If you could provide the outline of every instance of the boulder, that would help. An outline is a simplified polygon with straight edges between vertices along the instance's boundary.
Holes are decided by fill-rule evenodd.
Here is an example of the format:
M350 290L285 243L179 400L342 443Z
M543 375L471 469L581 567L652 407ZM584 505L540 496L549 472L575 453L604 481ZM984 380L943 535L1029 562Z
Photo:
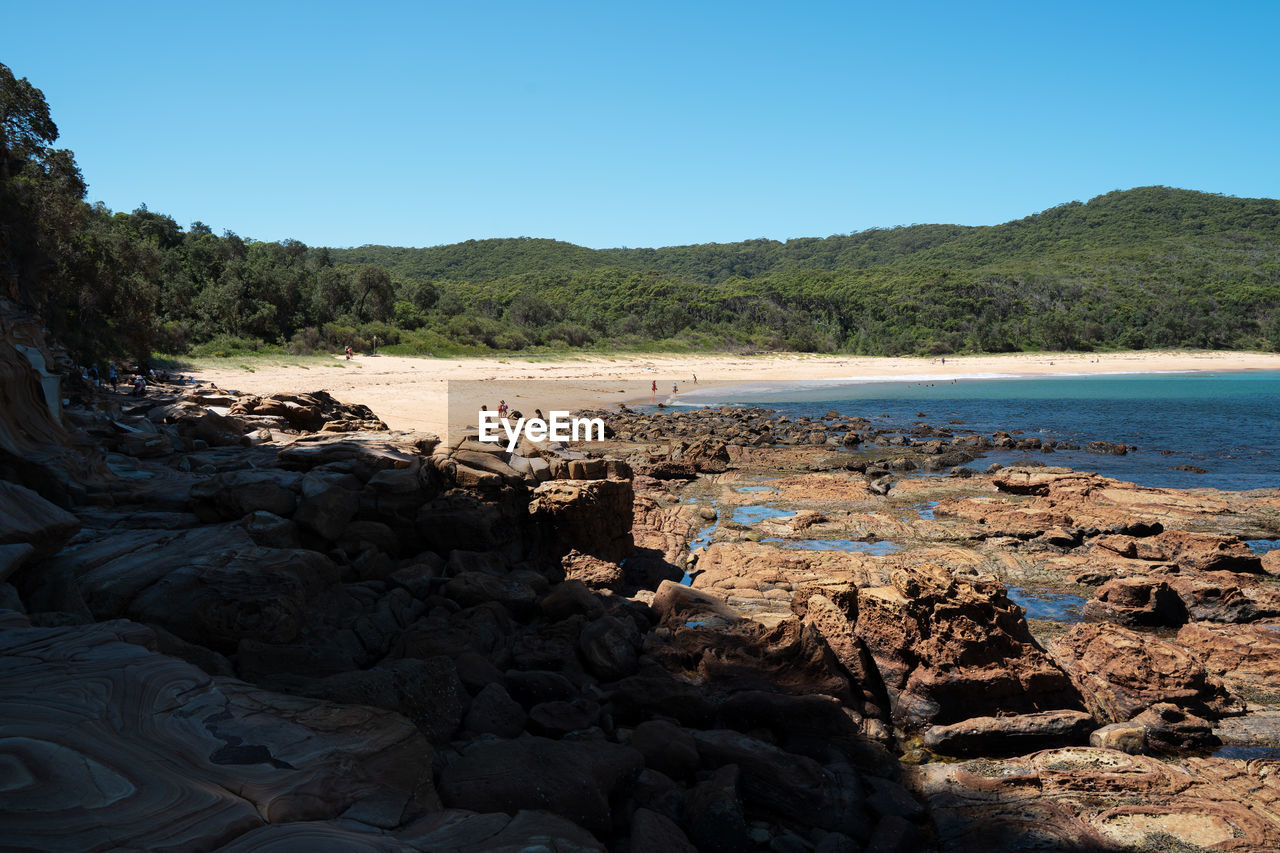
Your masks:
M750 843L742 804L739 794L739 767L731 764L719 768L692 788L686 798L684 824L689 837L700 849L717 853L735 853L749 848Z
M514 738L524 730L528 717L520 704L514 701L500 684L488 683L474 698L463 722L464 728L469 732L476 734L492 734L502 738Z
M699 755L693 735L690 731L674 723L663 720L651 720L638 725L631 735L630 746L640 751L644 757L646 766L657 770L674 779L690 778L699 765Z
M622 566L615 562L606 560L572 549L561 560L561 567L567 580L578 581L593 589L617 592L622 590L626 579L626 574Z
M1146 751L1146 727L1140 722L1129 722L1108 724L1091 732L1089 738L1089 745L1098 748L1115 750L1131 754L1141 754Z
M1021 609L1007 598L1003 585L990 580L955 577L944 567L926 566L893 572L892 586L859 589L856 633L869 650L889 696L894 720L908 729L944 725L973 717L1031 713L1046 710L1074 710L1081 706L1070 681L1032 638Z
M0 480L0 546L22 544L31 546L34 556L43 558L54 554L73 536L79 531L81 524L78 518L55 505L31 490L7 481Z
M643 757L633 749L602 741L568 741L529 736L510 741L480 742L467 747L439 771L439 791L444 804L450 807L483 812L515 812L522 809L537 809L558 815L597 834L608 834L613 824L610 799L629 786L643 767Z
M359 508L359 493L348 486L350 481L344 476L313 472L305 475L300 482L301 500L294 515L295 522L324 538L331 541L338 539Z
M1080 744L1084 744L1095 724L1091 715L1082 711L1065 710L997 717L978 717L943 726L934 726L925 731L923 741L927 749L950 755L997 754L1017 754L1039 748Z
M740 789L744 803L752 809L772 816L791 825L835 831L864 837L869 823L860 779L855 776L839 778L829 774L813 759L790 753L740 733L726 730L696 731L694 737L704 766L714 769L736 764L740 771Z
M600 717L601 708L594 700L584 697L579 697L572 700L557 700L534 705L528 712L528 727L532 733L553 738L560 738L589 728L596 725Z
M557 542L567 550L572 549L607 561L618 562L628 557L632 551L633 493L631 482L622 480L566 481L555 480L538 484L529 508L535 519L550 526Z
M1177 636L1177 643L1186 649L1212 673L1244 688L1280 695L1280 633L1274 625L1221 625L1194 621L1182 627Z
M297 526L290 520L266 511L256 511L242 518L241 524L254 543L262 547L279 548L296 548L299 544Z
M578 639L578 651L588 671L604 681L618 680L634 673L638 665L639 654L642 638L634 622L628 618L616 618L606 612L585 625Z
M523 615L532 612L537 596L534 590L525 584L510 578L478 571L466 571L448 581L442 588L442 594L464 607L470 607L487 602L499 603L515 614Z
M1179 595L1162 579L1145 577L1114 578L1097 589L1094 599L1086 602L1083 608L1083 616L1090 621L1107 621L1128 626L1162 626L1177 627L1187 621L1187 609Z
M345 704L369 705L401 714L414 723L433 744L445 745L460 726L470 700L451 661L443 656L425 660L409 659L387 662L375 668L337 674L308 685L304 691L307 695Z
M633 813L631 821L631 851L662 851L666 853L699 853L677 824L668 817L646 808L639 808Z
M1241 711L1240 702L1229 695L1219 679L1208 674L1202 664L1184 649L1148 634L1143 634L1109 623L1082 623L1053 641L1050 651L1078 688L1088 708L1099 721L1125 722L1156 703L1169 702L1198 713L1215 717Z
M297 506L299 475L293 472L269 469L236 471L217 474L192 486L190 494L193 510L205 523L239 519L248 514L260 511L286 518L292 516Z
M1213 726L1210 722L1171 703L1156 703L1135 717L1131 722L1144 728L1146 744L1154 750L1173 752L1196 749L1200 750L1212 748L1221 745L1221 741L1213 731Z

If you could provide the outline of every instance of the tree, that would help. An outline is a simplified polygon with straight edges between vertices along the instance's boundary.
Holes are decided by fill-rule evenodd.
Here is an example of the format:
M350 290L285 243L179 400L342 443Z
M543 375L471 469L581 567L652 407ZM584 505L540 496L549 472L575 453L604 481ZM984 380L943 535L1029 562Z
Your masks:
M372 296L373 300L369 305L373 317L384 322L390 317L395 296L389 273L384 268L377 266L366 266L360 270L357 279L357 290L361 293L356 313L363 318L367 300Z
M43 156L45 147L57 140L59 132L50 115L48 106L42 91L36 88L25 78L16 78L9 67L0 62L0 181L8 181L20 165L30 158Z

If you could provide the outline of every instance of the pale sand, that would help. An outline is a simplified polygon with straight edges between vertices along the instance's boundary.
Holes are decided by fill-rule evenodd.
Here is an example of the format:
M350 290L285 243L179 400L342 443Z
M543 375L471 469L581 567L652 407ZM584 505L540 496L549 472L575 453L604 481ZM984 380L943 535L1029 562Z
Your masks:
M366 404L394 430L425 430L445 436L448 420L446 391L449 380L468 380L465 385L454 384L452 399L456 410L475 412L483 402L495 410L500 398L531 416L533 408L578 408L651 401L651 382L658 382L658 401L670 401L673 381L684 392L695 388L691 379L696 373L699 389L754 381L927 376L956 377L980 374L1040 375L1130 372L1280 370L1280 354L1245 352L1140 351L1108 354L1014 354L947 357L945 362L927 357L848 357L782 353L762 356L674 355L587 356L544 361L515 358L434 359L383 355L283 360L256 359L246 363L241 359L203 360L189 373L197 380L248 393L327 391L342 402ZM556 380L555 385L528 385L529 380ZM552 386L555 400L547 397Z

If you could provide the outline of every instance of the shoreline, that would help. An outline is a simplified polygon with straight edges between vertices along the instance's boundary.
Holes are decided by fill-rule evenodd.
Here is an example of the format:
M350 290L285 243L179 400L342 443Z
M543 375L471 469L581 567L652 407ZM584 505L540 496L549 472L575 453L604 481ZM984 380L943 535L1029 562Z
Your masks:
M673 383L686 392L763 381L943 381L993 373L1015 378L1027 377L1280 370L1280 353L1205 351L1133 351L1116 353L1025 353L949 356L945 359L924 357L829 356L798 353L778 353L755 356L723 355L589 355L547 361L502 357L439 359L413 356L359 355L349 361L341 357L226 359L197 361L187 373L198 381L254 394L326 390L342 402L367 405L394 430L426 431L447 435L450 403L460 411L477 411L482 404L495 408L501 398L527 410L552 406L537 390L555 387L555 407L577 409L652 402L651 383L658 382L657 402L671 402Z

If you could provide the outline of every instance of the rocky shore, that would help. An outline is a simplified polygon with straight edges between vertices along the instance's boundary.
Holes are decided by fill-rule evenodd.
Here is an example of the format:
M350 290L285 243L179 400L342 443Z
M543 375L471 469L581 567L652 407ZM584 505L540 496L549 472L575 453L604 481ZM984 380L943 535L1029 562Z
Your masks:
M979 454L993 446L1052 452L1038 437L968 434L952 425L879 426L844 415L792 420L760 408L607 413L610 440L577 448L524 443L514 453L470 440L388 431L373 413L321 394L250 396L208 387L160 386L141 399L96 390L59 414L42 405L35 372L0 350L7 385L0 437L0 835L11 849L740 851L1265 850L1280 848L1280 550L1258 554L1248 542L1280 538L1280 493L1152 489L1044 464L984 468Z

